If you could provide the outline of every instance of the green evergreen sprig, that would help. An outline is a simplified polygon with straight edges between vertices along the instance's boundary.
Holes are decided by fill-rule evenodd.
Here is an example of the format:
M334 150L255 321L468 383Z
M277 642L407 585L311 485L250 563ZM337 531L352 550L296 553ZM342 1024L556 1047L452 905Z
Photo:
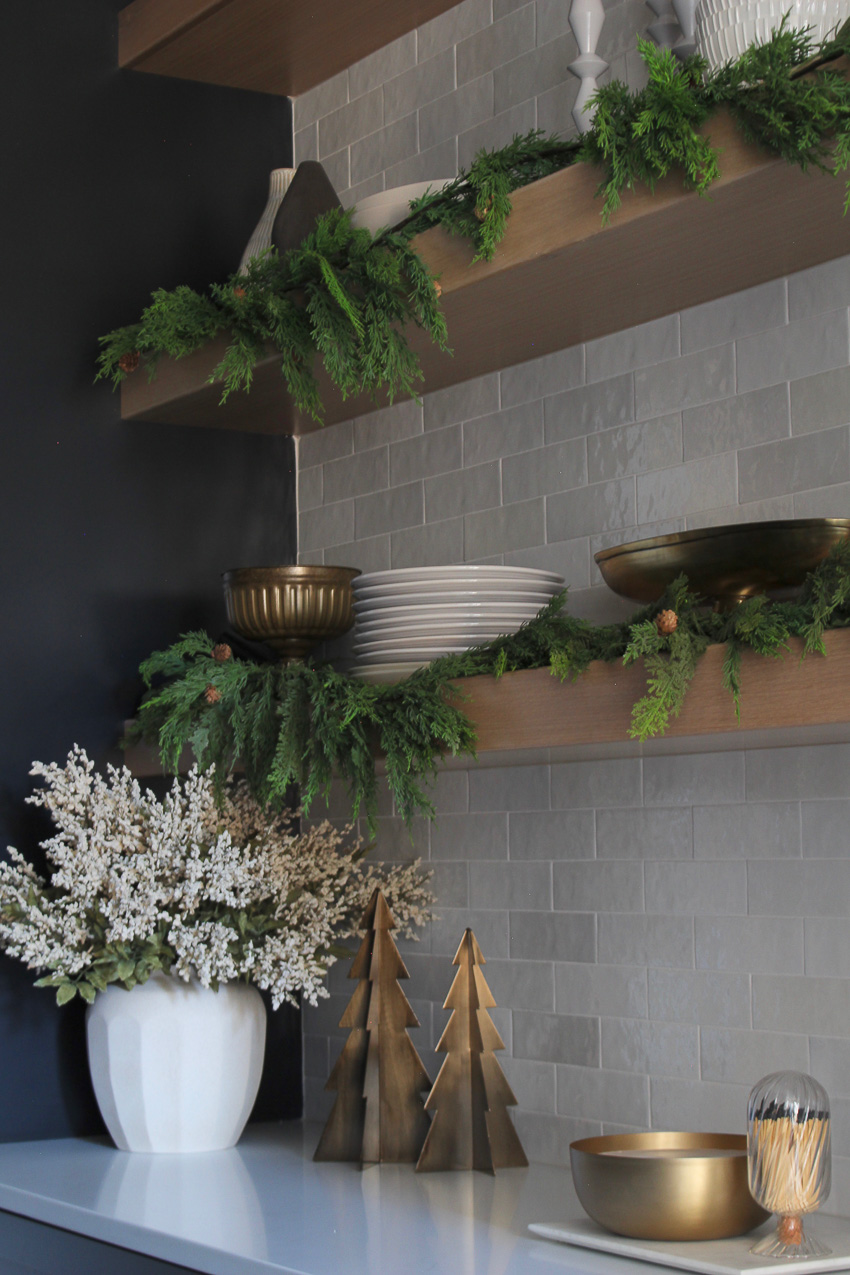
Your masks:
M751 47L738 60L711 73L699 56L680 63L671 52L639 39L638 46L649 76L647 86L635 94L617 80L595 93L593 126L580 138L561 138L532 131L496 151L484 151L451 183L413 202L410 213L397 225L373 235L352 227L349 213L336 210L319 219L314 232L299 247L280 257L273 251L249 262L246 270L200 294L187 287L156 291L139 321L101 337L98 376L119 384L141 354L152 377L160 354L183 358L222 333L228 333L228 350L209 378L222 383L222 403L235 391L250 389L254 366L272 350L281 357L281 372L298 409L321 421L323 412L314 368L320 361L344 398L357 394L415 395L423 374L407 339L410 326L422 328L440 350L449 348L437 282L411 243L416 235L436 225L471 242L473 261L492 259L504 234L515 190L580 161L603 167L601 216L607 222L627 190L643 185L651 190L668 173L678 171L685 187L705 195L720 172L720 160L711 143L710 117L726 108L746 138L805 171L814 167L837 175L850 166L850 80L832 63L850 52L850 22L833 39L815 48L805 34L781 27L765 45Z
M786 653L791 636L803 639L803 655L824 651L824 630L850 626L850 541L844 541L811 573L797 601L772 602L762 596L750 598L730 612L713 612L680 576L657 603L641 609L625 622L596 626L565 611L566 593L560 594L514 634L434 662L395 685L371 685L311 662L259 664L239 658L215 659L207 633L188 633L170 648L154 653L140 668L148 691L139 709L136 736L156 746L165 769L176 771L183 748L190 748L202 771L214 766L219 783L238 760L259 802L280 809L291 784L299 784L306 809L339 777L347 784L355 819L361 811L374 829L378 805L375 754L384 753L388 786L399 814L408 822L417 813L433 818L433 806L426 790L444 753L475 757L475 730L463 710L463 690L457 679L547 666L561 680L578 677L594 660L630 664L642 660L647 674L646 690L633 707L630 735L641 740L663 733L680 710L701 657L711 644L726 644L722 681L738 709L741 653L747 649L774 659ZM678 623L674 633L661 634L655 620L661 610L675 610Z

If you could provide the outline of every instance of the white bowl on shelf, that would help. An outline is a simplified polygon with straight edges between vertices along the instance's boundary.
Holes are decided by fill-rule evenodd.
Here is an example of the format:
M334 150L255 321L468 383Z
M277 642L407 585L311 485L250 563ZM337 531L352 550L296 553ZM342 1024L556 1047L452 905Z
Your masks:
M430 189L435 193L455 178L453 177L444 178L412 183L382 191L358 201L354 208L351 220L355 227L368 229L374 234L382 228L394 226L408 215L410 202L426 193Z

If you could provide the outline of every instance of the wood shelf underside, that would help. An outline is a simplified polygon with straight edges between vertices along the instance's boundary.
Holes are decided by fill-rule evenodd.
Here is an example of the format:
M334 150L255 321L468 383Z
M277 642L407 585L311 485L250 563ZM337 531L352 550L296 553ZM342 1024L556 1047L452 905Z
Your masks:
M119 12L119 67L231 87L295 97L337 74L364 57L453 7L457 0L360 0L355 4L348 0L194 0L136 0Z
M582 164L553 175L515 193L507 232L493 262L470 265L470 245L435 228L415 241L431 269L440 276L453 357L440 353L418 332L412 336L424 370L423 393L439 389L748 288L850 252L850 219L843 217L844 182L820 173L806 174L745 144L728 117L717 117L710 131L721 153L721 176L706 197L683 191L679 177L667 178L654 192L630 191L607 227L600 222L599 172ZM251 392L234 394L219 407L220 387L206 382L227 344L222 339L183 361L162 360L152 383L142 368L122 384L122 417L273 433L307 433L318 427L298 414L284 388L276 356L258 366ZM329 425L375 409L366 397L343 402L324 378L321 391Z
M725 647L710 647L701 660L678 719L672 720L665 735L642 744L628 736L632 705L645 691L645 672L642 662L629 667L596 662L576 681L559 682L546 668L507 674L500 679L476 677L457 683L465 698L461 705L476 727L478 765L495 766L618 757L850 742L850 629L826 633L826 657L812 655L800 660L801 643L795 640L784 658L772 659L745 652L742 659L741 721L736 721L732 699L720 683ZM129 748L125 762L136 775L160 773L154 752L146 747ZM469 767L469 757L447 758L447 767Z

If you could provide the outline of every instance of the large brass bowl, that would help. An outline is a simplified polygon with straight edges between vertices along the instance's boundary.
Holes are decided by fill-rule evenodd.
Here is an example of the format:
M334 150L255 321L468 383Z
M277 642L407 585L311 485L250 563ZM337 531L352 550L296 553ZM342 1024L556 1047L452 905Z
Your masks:
M360 572L357 568L329 566L292 566L238 568L224 573L223 582L228 621L239 634L249 639L266 643L287 659L303 658L317 643L342 635L353 625L354 618L351 582Z
M725 611L753 594L783 595L800 586L808 573L823 560L836 542L850 537L850 519L834 518L830 519L798 519L727 525L666 535L615 546L594 555L606 584L620 595L642 603L655 602L680 572L687 575L691 588Z
M748 1189L746 1139L744 1135L677 1132L652 1132L588 1138L570 1144L571 1171L579 1199L587 1214L606 1229L629 1237L656 1240L707 1240L742 1235L770 1217L754 1200Z

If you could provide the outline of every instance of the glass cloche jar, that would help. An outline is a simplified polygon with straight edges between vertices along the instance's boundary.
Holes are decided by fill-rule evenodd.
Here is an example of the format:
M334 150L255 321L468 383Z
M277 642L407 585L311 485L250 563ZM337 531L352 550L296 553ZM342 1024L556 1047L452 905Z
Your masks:
M792 1070L767 1075L752 1089L748 1101L748 1167L750 1192L761 1206L778 1215L777 1229L753 1246L752 1253L776 1257L798 1258L830 1255L830 1250L803 1230L803 1216L819 1208L829 1195L831 1184L831 1153L829 1099L823 1087L809 1075Z

